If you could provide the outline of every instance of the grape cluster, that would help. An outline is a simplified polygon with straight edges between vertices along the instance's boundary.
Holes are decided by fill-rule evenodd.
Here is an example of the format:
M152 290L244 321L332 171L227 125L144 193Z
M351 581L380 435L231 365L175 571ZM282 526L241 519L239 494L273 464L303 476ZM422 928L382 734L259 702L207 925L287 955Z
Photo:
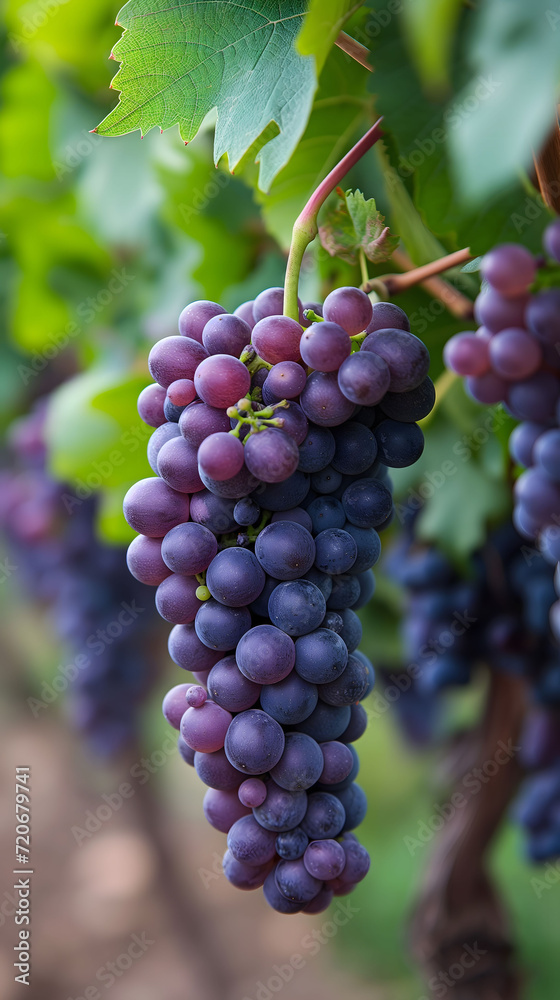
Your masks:
M155 586L159 614L174 625L168 645L173 662L192 672L197 683L176 685L164 699L164 716L180 732L178 749L208 787L203 807L210 824L229 835L223 864L226 877L241 890L262 887L268 903L280 913L321 912L334 896L348 893L368 872L369 856L351 831L362 822L367 808L363 791L354 783L359 761L352 744L365 730L366 714L360 703L374 686L374 667L358 648L362 629L355 611L370 599L375 586L371 568L380 556L379 531L392 520L392 497L387 468L410 465L422 454L423 436L416 422L431 410L434 400L427 348L411 333L405 313L392 303L374 303L358 288L340 288L330 293L323 304L299 305L299 322L282 315L283 289L270 288L229 314L218 304L202 300L186 306L179 319L179 336L166 337L152 348L148 363L155 382L139 395L139 413L154 429L147 452L156 476L137 483L126 496L123 510L130 525L140 533L129 548L128 565L137 579Z
M560 651L550 631L548 610L554 597L553 571L549 563L534 549L529 550L511 523L491 532L484 547L473 554L465 578L437 548L419 544L415 535L416 511L407 511L405 533L387 554L386 570L406 591L406 608L403 626L404 651L409 665L400 682L391 677L400 693L394 704L401 725L408 739L415 745L428 744L437 733L441 703L440 694L448 687L468 684L475 666L484 663L492 669L523 677L531 688L532 700L521 741L521 762L530 774L522 790L516 810L517 818L526 830L529 858L540 861L560 856Z
M467 386L474 399L486 404L503 403L510 414L521 421L510 436L510 453L515 462L526 468L515 483L514 523L525 539L536 540L545 558L555 565L560 559L560 287L546 287L531 295L531 287L540 274L546 279L547 269L557 281L559 276L544 258L538 260L520 244L504 244L493 249L482 259L481 272L485 284L475 303L475 316L481 325L477 332L459 333L447 343L444 354L447 367L465 377ZM544 232L544 250L553 261L560 262L560 221L555 221ZM551 614L553 631L560 639L560 602L555 602Z
M63 499L72 495L67 487L51 479L45 470L46 453L43 431L46 406L41 402L31 414L14 424L9 433L15 464L2 473L0 495L0 523L17 581L35 599L46 605L55 630L72 651L73 660L55 677L48 692L37 697L34 711L39 712L60 692L66 692L66 707L73 724L82 732L93 752L106 757L122 750L137 736L139 711L150 686L152 668L148 645L157 622L147 587L129 577L123 548L101 544L95 532L95 497L75 501L70 512Z

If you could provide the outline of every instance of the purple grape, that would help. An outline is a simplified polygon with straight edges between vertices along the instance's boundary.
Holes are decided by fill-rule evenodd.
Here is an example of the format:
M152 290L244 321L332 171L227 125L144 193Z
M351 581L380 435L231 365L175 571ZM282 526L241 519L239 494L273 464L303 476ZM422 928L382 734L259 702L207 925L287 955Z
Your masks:
M282 421L282 431L293 439L298 447L303 442L308 432L308 420L301 407L293 401L289 401L287 405L276 410L276 419Z
M194 495L191 499L191 505L190 512L192 521L207 527L213 534L218 535L231 532L237 527L233 512L235 505L233 501L217 496L206 489Z
M162 446L171 439L180 436L180 432L177 423L171 422L166 422L156 429L150 437L147 448L147 455L148 461L153 471L157 474L157 459Z
M482 277L500 294L506 297L514 297L525 291L534 279L536 271L536 261L532 254L521 245L509 243L500 245L494 248L483 257L480 268Z
M207 682L208 691L213 701L232 713L246 710L252 707L258 701L261 690L261 686L252 682L240 672L234 656L230 655L220 660L213 666L208 675Z
M560 288L549 288L542 291L530 299L526 312L526 322L529 329L542 343L551 346L557 350L560 343Z
M158 587L156 593L156 606L159 613L165 620L175 624L188 624L194 621L197 612L202 603L196 596L196 591L199 585L195 578L172 573Z
M511 456L514 461L523 466L528 467L533 464L533 453L535 444L539 438L547 428L540 424L528 422L522 422L512 432L509 439L509 451Z
M284 287L276 286L266 289L258 294L253 303L253 315L256 322L266 317L282 315L284 306ZM302 311L301 303L298 297L298 306L300 315Z
M345 820L343 830L348 831L353 829L361 824L367 812L367 799L363 790L353 782L349 787L337 792L336 796L342 805L345 813Z
M238 861L228 849L225 854L222 862L223 866L224 875L232 885L241 890L248 891L254 890L264 885L265 880L271 869L271 864L269 863L259 866L249 865Z
M302 508L296 507L296 508L274 513L271 518L271 523L275 523L279 521L292 521L298 523L308 531L312 532L312 521L307 511Z
M137 403L138 412L143 422L155 428L164 424L166 419L163 408L166 396L165 388L156 383L149 385L140 392Z
M310 489L309 477L297 470L287 480L278 484L261 484L255 492L260 506L272 512L283 511L302 505Z
M308 846L303 857L303 862L308 873L323 882L340 876L344 869L346 862L346 854L341 844L332 839L311 841Z
M239 640L236 651L236 660L241 673L250 680L257 684L274 684L286 677L293 668L295 660L295 648L292 639L285 633L271 624L262 624L254 627L245 633Z
M237 315L224 314L217 315L210 319L204 328L202 335L202 342L210 355L227 354L239 359L244 348L250 344L252 327Z
M171 403L175 406L183 408L192 402L196 396L196 391L194 386L194 382L190 379L179 379L169 385L167 392L167 396Z
M295 827L294 829L278 834L276 841L276 851L281 858L288 860L294 860L297 858L302 857L310 840L300 827Z
M470 395L477 401L486 405L491 405L506 400L508 393L508 383L493 372L489 372L480 376L468 377L466 380L466 387Z
M492 334L506 328L517 327L523 327L526 308L530 298L528 294L520 295L513 298L505 298L491 288L487 288L478 295L475 303L474 312L477 322Z
M255 501L251 497L246 497L240 499L236 504L234 510L235 522L241 526L247 526L255 524L261 519L262 515L261 509Z
M542 469L550 478L556 482L560 482L560 430L556 428L547 430L537 438L534 448L534 458L536 465Z
M292 914L302 911L302 904L293 902L287 899L279 890L275 879L275 870L273 869L267 876L263 885L263 893L268 904L277 912L284 914Z
M200 707L187 709L181 720L181 734L186 743L197 752L210 753L222 749L227 732L232 720L231 714L211 701L207 701Z
M269 372L265 384L276 397L278 400L287 399L294 399L298 397L304 388L306 381L306 374L304 368L296 362L290 361L282 361L275 365Z
M202 685L198 684L190 687L189 691L186 694L186 699L188 707L199 708L207 701L207 691Z
M206 488L215 495L227 499L236 500L247 495L261 485L259 480L243 465L239 472L234 476L225 480L216 480L206 474L203 470L199 468L200 476L203 483Z
M189 519L189 497L171 488L162 479L155 477L140 480L131 487L126 494L123 503L124 516L130 526L139 533L160 539L173 527Z
M508 328L501 331L492 338L489 345L489 355L493 370L499 376L507 380L517 380L529 377L538 370L542 362L542 352L538 342L523 329ZM479 374L476 372L470 372L467 374Z
M336 446L332 432L325 427L312 426L309 430L299 448L300 459L298 469L305 473L313 473L318 472L329 465L334 455Z
M560 226L557 219L547 226L543 236L543 244L546 251L555 261L560 261Z
M182 493L193 493L203 489L203 484L198 471L197 449L180 436L171 439L161 446L157 460L158 472L162 479L172 488Z
M445 366L455 373L464 376L479 376L484 374L490 369L489 346L486 340L471 332L457 333L446 343L443 354Z
M369 334L362 343L361 351L370 351L381 357L388 364L390 376L389 391L394 392L400 392L409 391L418 387L428 374L430 361L429 354L423 342L412 334L405 331L388 329Z
M208 788L205 794L203 802L203 809L205 817L211 826L223 833L227 833L236 822L242 818L249 817L249 810L239 801L237 790L228 791Z
M307 811L301 823L302 828L312 841L330 839L335 837L342 831L345 821L345 811L340 799L330 793L322 792L316 792L309 795Z
M365 330L372 319L372 304L367 295L359 289L352 287L341 287L333 291L326 297L323 307L323 316L326 321L338 324L350 335L355 335Z
M242 362L228 354L217 354L205 358L198 366L194 374L194 381L199 397L210 406L223 409L233 406L250 391L251 377L246 367Z
M165 696L162 705L162 711L165 719L174 729L179 730L182 717L187 710L186 695L192 685L188 683L185 683L174 686Z
M342 637L329 629L321 628L297 639L295 645L295 670L305 680L314 684L323 685L338 678L346 668L348 660L348 649Z
M307 794L303 791L289 791L281 787L273 779L267 783L267 797L261 806L255 808L253 812L255 819L264 829L278 833L290 830L299 825L306 812L307 806Z
M242 775L229 763L223 748L210 753L195 752L194 766L198 776L203 783L210 787L225 791L238 790L242 780Z
M367 693L370 681L367 665L354 654L349 654L347 665L341 675L336 679L320 686L319 697L328 704L337 707L354 704L362 699Z
M284 751L279 761L271 771L271 775L278 786L288 791L295 792L304 791L312 787L319 779L323 766L323 757L318 743L310 736L301 732L286 733ZM306 684L296 676L301 686Z
M231 428L230 419L224 411L210 406L200 401L195 401L184 410L179 421L179 429L184 438L193 446L198 448L209 435L220 432L228 432Z
M351 712L350 721L346 730L340 736L340 741L346 744L357 741L365 732L368 720L366 711L361 704L356 704L351 706ZM324 782L324 778L320 779Z
M554 417L556 404L560 395L560 380L549 372L541 371L527 379L514 384L510 387L507 400L513 415L519 419L537 422L546 422Z
M153 346L149 354L148 363L150 372L155 381L166 388L173 382L179 379L192 379L199 364L208 357L208 353L201 343L187 337L171 336L159 341Z
M191 766L194 766L194 761L195 753L185 742L179 733L177 744L178 750L180 755L185 762Z
M255 554L266 573L278 580L292 580L304 576L313 564L315 557L315 544L310 533L298 523L291 521L281 521L269 525L260 532L255 543Z
M238 474L243 466L245 455L242 443L229 432L219 432L210 435L203 441L198 450L198 463L202 471L216 482L230 479Z
M337 784L345 779L351 773L354 762L352 752L344 742L332 741L321 743L321 749L323 756L323 769L319 779L322 784Z
M250 775L264 774L277 764L284 750L285 737L281 726L263 711L256 709L250 709L235 716L227 732L224 746L229 762L240 771Z
M369 527L380 528L392 512L392 498L389 489L382 483L372 479L362 479L350 484L342 495L342 504L348 520L357 527L367 528Z
M303 912L307 914L314 915L323 912L327 910L332 901L334 895L333 890L325 886L324 886L314 898L303 907Z
M276 428L270 427L249 435L245 440L245 460L248 470L261 481L269 483L281 482L285 480L295 472L299 463L299 453L297 444L288 434Z
M161 544L161 554L165 565L174 572L189 576L199 574L206 570L217 553L218 548L215 536L210 530L195 522L189 522L177 526L167 533Z
M403 310L394 303L378 301L372 304L372 318L366 328L365 332L369 334L383 329L399 329L410 332L410 323L406 314Z
M515 497L534 519L545 519L549 521L556 521L560 512L560 485L549 478L546 472L538 468L526 470L517 480L514 489Z
M345 834L341 842L342 848L345 854L345 866L339 878L344 883L354 885L363 880L369 871L370 865L370 858L368 852L357 840L354 836Z
M212 650L203 644L198 638L193 625L177 625L171 631L168 642L169 652L172 660L179 666L194 673L208 671L222 658L222 652Z
M251 342L260 357L264 360L273 365L283 361L290 361L297 362L300 358L300 342L303 329L299 323L288 317L279 314L269 315L257 322L252 331Z
M249 808L255 808L261 805L265 800L267 793L267 786L263 780L256 778L251 778L243 781L239 788L238 793L240 801Z
M172 572L165 563L162 557L162 542L158 539L139 534L130 544L127 551L127 563L129 571L138 581L151 586L159 586L168 575Z
M206 585L214 598L222 604L231 607L243 607L257 599L265 584L265 574L254 554L247 549L238 547L229 547L218 553L209 565L206 575Z
M310 632L319 627L324 617L326 610L325 598L319 588L309 581L301 579L281 583L271 592L268 603L268 614L273 624L291 636L300 636Z
M197 613L194 624L197 637L212 650L228 651L234 648L238 644L242 637L251 627L251 616L247 607L227 607L212 599L202 603Z
M220 314L225 314L226 310L217 303L207 300L197 300L187 305L182 311L179 317L178 325L180 335L191 338L203 344L203 331L206 324L214 317Z
M330 322L312 323L312 325L301 335L300 350L303 361L311 368L324 372L336 372L342 363L351 354L351 344L349 336L343 328L336 323Z
M390 370L385 360L372 351L354 353L344 361L338 373L338 385L345 398L357 405L371 407L380 402L387 393L391 379Z
M307 870L302 859L291 861L281 860L276 867L275 871L276 883L279 890L290 901L301 904L309 902L318 894L322 887L322 881L312 876Z
M416 389L405 393L387 393L380 402L380 406L385 415L393 419L405 422L416 422L427 416L433 408L435 403L435 386L428 376Z
M328 373L315 371L308 377L306 385L300 397L300 405L308 419L322 427L330 427L339 425L351 418L354 411L354 404L340 390L336 373L332 372Z

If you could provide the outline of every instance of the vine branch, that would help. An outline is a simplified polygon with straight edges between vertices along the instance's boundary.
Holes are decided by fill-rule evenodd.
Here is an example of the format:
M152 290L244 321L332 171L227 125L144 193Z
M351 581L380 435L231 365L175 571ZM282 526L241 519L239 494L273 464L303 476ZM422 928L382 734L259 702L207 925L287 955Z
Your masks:
M360 43L345 32L341 31L335 41L335 45L366 69L373 73L373 67L369 60L370 52L368 48Z

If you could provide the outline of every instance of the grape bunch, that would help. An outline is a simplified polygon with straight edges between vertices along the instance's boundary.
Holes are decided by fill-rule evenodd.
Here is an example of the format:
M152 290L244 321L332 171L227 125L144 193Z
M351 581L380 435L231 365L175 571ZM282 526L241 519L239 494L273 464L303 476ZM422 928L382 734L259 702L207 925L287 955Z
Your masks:
M529 775L522 789L515 813L527 836L527 853L532 860L543 861L560 856L560 651L551 633L548 610L555 596L552 567L537 550L528 551L523 539L510 523L491 532L484 546L472 555L465 578L437 548L420 544L414 532L418 511L405 511L405 532L390 550L384 564L389 575L405 589L406 601L403 628L404 652L408 665L399 682L393 675L389 681L401 692L393 702L403 732L413 745L425 745L437 738L442 705L441 694L448 688L469 683L475 666L485 663L490 669L525 678L532 694L521 740L521 761Z
M162 339L150 351L149 368L155 381L139 395L140 416L154 429L147 452L155 476L135 484L124 499L125 517L139 534L129 548L128 565L137 579L157 587L155 601L160 614L173 625L168 646L174 663L192 672L196 683L177 684L164 699L163 715L179 732L179 751L207 786L203 809L210 824L228 835L223 869L231 884L246 890L262 887L267 901L276 911L319 913L334 896L348 894L369 870L369 857L352 832L365 818L366 796L354 781L360 765L353 744L365 730L366 714L361 704L374 684L374 668L358 647L362 630L356 611L369 600L375 587L371 568L380 556L379 532L392 520L392 499L388 468L411 465L423 451L423 434L417 423L434 405L434 388L428 376L429 354L411 332L406 314L394 304L372 301L358 288L337 288L320 304L299 305L299 321L282 315L283 289L270 288L229 314L215 302L199 301L186 306L179 319L179 335Z
M482 260L481 269L484 285L475 303L475 315L481 327L476 331L458 334L447 343L444 353L446 364L453 372L466 377L467 388L475 399L486 404L503 403L510 414L521 421L510 436L510 453L515 462L526 469L515 482L514 524L526 539L536 540L546 559L555 565L560 559L560 287L545 287L531 295L531 286L548 275L560 283L557 268L544 257L537 259L521 245L505 244L492 249ZM553 262L560 262L560 221L555 221L544 232L544 251ZM560 639L560 601L552 609L552 627Z
M74 658L49 686L55 697L64 690L67 710L73 724L84 736L92 751L101 756L111 756L132 743L137 736L139 712L151 685L152 665L148 645L153 640L158 619L152 608L149 589L128 575L123 548L101 544L95 529L96 498L77 500L70 511L63 499L72 495L68 486L55 482L47 473L44 437L45 401L40 401L34 411L11 426L9 437L14 461L1 475L0 524L17 582L36 600L48 608L50 620ZM54 698L49 691L34 700L36 713L41 713Z

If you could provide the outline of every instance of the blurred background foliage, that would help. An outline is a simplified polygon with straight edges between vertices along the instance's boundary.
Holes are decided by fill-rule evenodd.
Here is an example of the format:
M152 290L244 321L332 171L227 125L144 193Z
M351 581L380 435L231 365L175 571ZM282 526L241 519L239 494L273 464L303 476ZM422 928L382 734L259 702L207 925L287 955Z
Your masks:
M190 299L211 298L231 309L266 286L281 284L292 222L317 183L382 112L385 117L386 140L354 170L347 184L374 198L407 255L417 265L468 245L476 255L503 239L519 239L535 250L550 216L533 181L531 150L540 148L554 120L554 93L560 77L560 51L547 2L487 0L475 9L456 0L414 0L363 6L353 14L345 29L371 50L372 74L326 43L324 23L357 5L313 2L302 48L324 62L309 120L292 158L277 174L268 192L260 191L252 148L231 176L225 155L215 169L212 154L214 118L209 114L196 140L185 147L176 130L106 139L91 131L115 105L109 54L120 34L115 0L3 1L0 97L0 320L4 333L0 349L0 420L3 428L53 388L47 425L51 474L78 490L101 467L98 528L103 539L123 545L132 536L121 515L121 498L132 482L150 473L143 449L125 443L141 426L136 410L137 391L149 380L146 359L151 342L175 332L178 313ZM342 961L388 989L387 996L412 1000L422 992L405 958L403 925L425 857L408 855L401 840L430 808L436 793L436 759L407 756L387 715L373 720L361 745L362 780L371 804L362 835L373 856L372 875L355 893L360 916L336 938ZM397 498L403 501L434 475L462 441L469 460L456 459L457 473L429 493L419 523L420 537L436 541L459 562L483 541L488 527L509 515L508 417L498 420L481 444L472 441L488 415L454 384L425 426L426 452L416 467L396 474ZM532 871L522 860L518 833L507 828L495 851L495 869L510 906L532 983L532 1000L550 999L557 976L552 936L559 916L558 889L537 898L531 885ZM442 373L442 344L465 325L419 286L397 298L431 352L434 380ZM398 663L400 595L379 573L377 600L363 614L367 639L364 649L375 662ZM360 270L331 257L317 244L308 252L302 277L301 298L318 299L338 284L361 282ZM157 692L147 715L143 739L148 747L160 745L165 726L159 715ZM29 650L32 684L49 675L60 649L54 644L51 657ZM449 724L474 716L479 692L454 698ZM453 271L447 277L460 292L473 299L478 289L477 274ZM171 666L163 672L162 690L178 680ZM371 278L394 268L388 264L369 267ZM125 455L121 465L110 462L116 448ZM161 794L177 795L177 785Z

